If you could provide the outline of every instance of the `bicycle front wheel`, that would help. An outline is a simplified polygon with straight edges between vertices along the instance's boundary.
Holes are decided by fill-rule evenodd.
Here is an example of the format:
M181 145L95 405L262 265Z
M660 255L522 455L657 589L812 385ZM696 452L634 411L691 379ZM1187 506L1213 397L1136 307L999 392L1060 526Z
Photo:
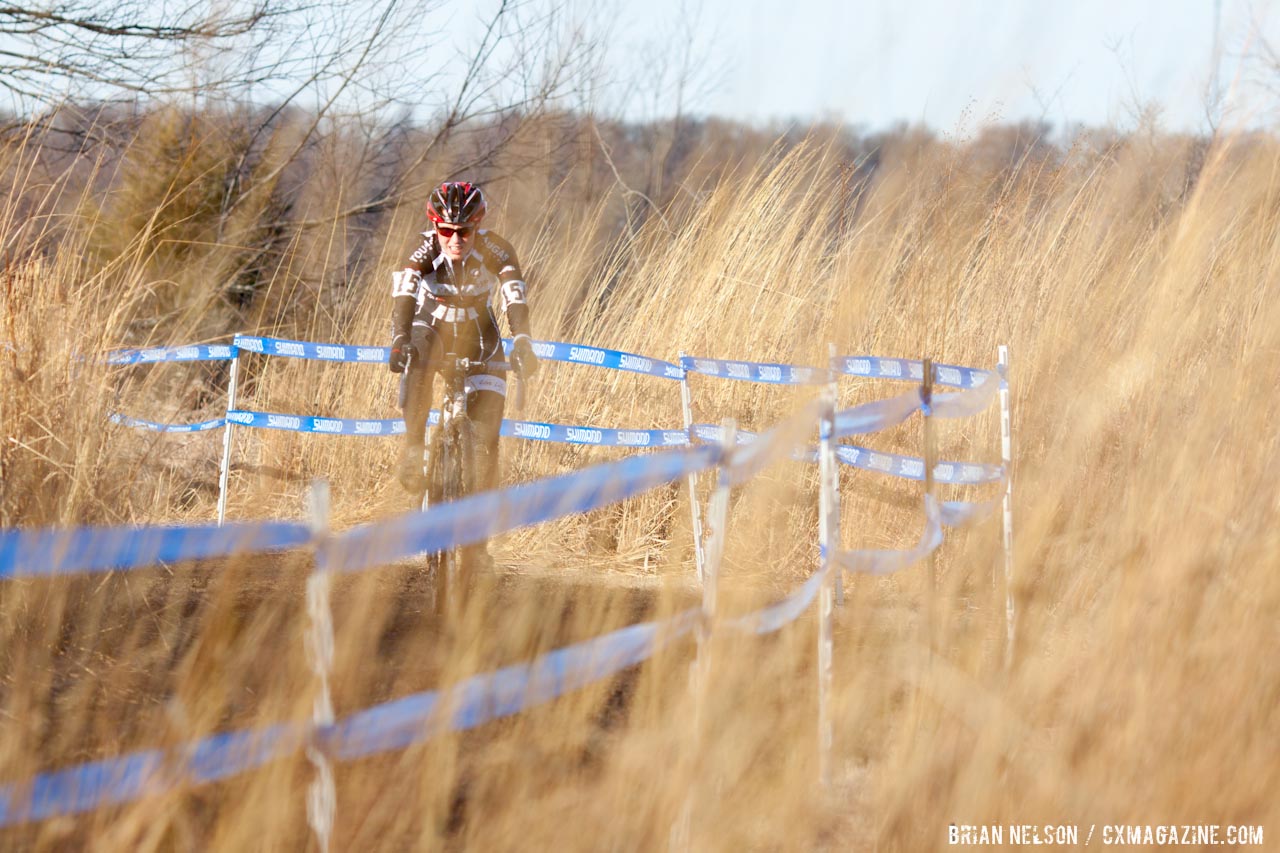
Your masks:
M462 499L475 491L475 441L474 426L465 418L455 418L441 430L438 443L434 445L430 464L432 485L428 489L429 499L432 504L446 503ZM436 579L436 612L442 616L450 607L450 596L460 599L468 582L464 574L463 548L453 547L438 553L433 560Z
M456 418L449 424L448 449L442 461L442 490L441 501L456 501L469 495L475 491L475 441L474 426L467 418Z

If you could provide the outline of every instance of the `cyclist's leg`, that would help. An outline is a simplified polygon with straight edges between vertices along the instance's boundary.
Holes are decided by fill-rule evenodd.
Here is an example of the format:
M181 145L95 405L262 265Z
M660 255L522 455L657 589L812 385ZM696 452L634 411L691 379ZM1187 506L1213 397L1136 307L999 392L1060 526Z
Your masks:
M476 428L478 468L476 482L477 491L486 491L497 487L499 480L499 437L505 404L506 390L506 371L488 367L486 373L472 378L476 390L468 399L468 410ZM493 330L491 335L486 334L483 343L482 359L488 364L503 357L500 340L494 326L490 326Z
M407 491L421 493L426 485L422 464L426 430L433 394L434 378L439 362L440 341L434 329L428 322L417 320L413 325L412 342L417 353L405 375L404 419L406 427L403 451L397 469L397 478Z
M477 469L476 487L479 492L496 488L499 480L499 436L505 401L505 377L502 371L472 378L479 389L471 395L468 408L476 434Z
M468 395L468 419L473 439L472 448L475 467L473 484L474 491L481 492L496 488L499 480L498 451L498 440L502 417L505 395L505 380L500 372L475 375L469 379L474 391ZM494 563L488 552L488 541L466 546L464 559L469 569L488 570Z

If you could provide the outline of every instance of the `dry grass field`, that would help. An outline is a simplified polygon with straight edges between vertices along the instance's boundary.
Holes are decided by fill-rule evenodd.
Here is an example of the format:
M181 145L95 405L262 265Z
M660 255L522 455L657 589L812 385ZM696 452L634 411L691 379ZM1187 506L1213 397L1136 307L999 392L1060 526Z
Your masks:
M1000 519L949 534L940 552L932 653L923 642L925 567L882 578L847 578L847 604L836 612L834 785L817 786L814 610L771 637L713 633L710 685L700 727L689 694L690 638L626 672L515 717L392 753L338 765L334 849L645 850L665 848L687 802L694 803L688 843L693 850L924 850L945 846L948 824L1077 824L1198 823L1260 825L1280 839L1280 666L1280 401L1280 142L1244 134L1203 142L1141 133L995 162L959 141L900 145L867 183L845 193L834 149L819 141L773 151L687 185L663 213L602 247L620 190L597 187L591 197L533 171L493 192L491 224L522 251L539 335L675 360L679 354L821 365L828 349L992 367L1000 343L1012 351L1017 637L1006 669ZM110 411L186 423L217 416L225 402L226 366L110 367L72 357L116 346L225 340L238 321L215 284L230 276L241 222L204 234L192 185L173 180L157 195L103 194L49 172L21 138L4 149L3 266L0 367L0 521L4 527L206 521L213 519L221 435L165 436L108 424ZM84 577L9 580L0 585L0 781L237 728L309 718L316 689L304 656L306 552ZM426 606L423 571L411 561L342 578L334 589L336 714L343 715L694 604L687 491L674 484L621 504L508 535L495 545L498 562L456 624L442 629ZM313 768L301 753L232 780L0 831L0 848L44 850L309 849L305 799ZM392 473L395 441L237 430L229 518L303 518L307 483L328 478L337 529L404 511ZM734 493L720 608L730 616L784 596L816 567L816 471L784 462ZM276 267L244 331L343 343L385 343L389 276L419 228L416 199L388 220L378 257L338 288ZM639 428L680 426L678 385L655 378L546 363L531 388L527 419ZM244 357L242 407L312 415L394 417L395 379L382 368ZM843 469L842 547L906 547L920 535L920 485ZM694 377L698 419L762 429L815 393ZM522 482L622 456L619 451L504 440L505 481ZM999 462L996 414L939 424L942 457ZM348 235L335 226L299 234L287 258L319 267L345 255ZM919 417L862 443L919 456ZM903 385L845 378L841 406L901 392ZM532 203L549 192L566 194L554 217ZM946 498L993 498L990 488L942 490Z

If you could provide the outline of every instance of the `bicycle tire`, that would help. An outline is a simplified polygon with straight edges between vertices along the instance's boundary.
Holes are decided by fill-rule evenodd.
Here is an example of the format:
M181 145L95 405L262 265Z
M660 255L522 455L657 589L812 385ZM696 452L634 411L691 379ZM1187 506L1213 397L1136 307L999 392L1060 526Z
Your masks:
M440 467L440 463L444 441L443 429L434 429L429 441L424 471L426 482L426 487L421 496L421 508L424 512L431 507L442 502Z
M431 484L428 489L435 503L459 500L473 493L475 484L475 441L474 426L466 417L453 419L434 442L430 465ZM449 608L451 595L458 599L460 604L468 586L468 567L464 558L465 548L450 548L435 555L434 566L436 581L436 612L442 616Z
M443 502L444 458L449 451L444 429L440 428L433 431L430 442L426 470L427 486L422 499L422 507L424 511ZM428 570L432 578L431 590L434 600L431 607L438 616L443 616L446 609L448 588L447 579L448 568L442 552L432 552L427 557Z
M446 483L450 485L450 500L458 500L475 493L476 458L474 424L466 417L454 419L452 426L453 450ZM470 571L469 548L464 546L452 549L449 579L451 588L450 592L459 608L465 603L470 587Z
M457 500L468 496L475 491L475 436L474 427L469 418L454 418L451 424L452 452L449 456L446 468L446 493L445 500Z

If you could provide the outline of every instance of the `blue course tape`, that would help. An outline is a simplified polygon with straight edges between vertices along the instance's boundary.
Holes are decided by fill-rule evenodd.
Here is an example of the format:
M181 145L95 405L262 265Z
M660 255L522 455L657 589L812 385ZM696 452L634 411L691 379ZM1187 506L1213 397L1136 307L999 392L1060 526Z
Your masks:
M179 760L169 761L162 751L148 750L37 776L26 785L0 787L0 827L82 812L104 805L124 803L183 784L201 784L226 779L292 753L308 742L315 742L328 756L347 761L420 743L442 732L467 730L549 701L646 660L657 651L686 634L697 624L698 611L690 609L665 622L633 625L594 639L554 651L529 662L474 676L445 691L426 691L366 709L310 733L302 726L291 724L212 735L185 747ZM816 596L824 575L820 569L782 601L726 623L727 628L761 634L775 632L800 616ZM863 571L883 573L908 566L931 551L931 527L916 548L902 552L847 552L836 556L839 565L855 564ZM975 519L989 506L952 502L933 508L932 523L961 524Z
M926 526L919 542L911 548L904 550L888 550L876 549L836 552L835 561L843 570L876 575L885 575L907 568L923 559L941 545L943 538L941 512L935 498L925 495Z
M689 443L685 430L629 430L586 426L582 427L518 420L504 420L501 425L500 436L561 443L619 447L664 447L685 446Z
M121 804L164 792L182 783L204 784L221 780L261 766L270 761L293 753L305 743L306 728L297 725L281 724L258 730L249 730L212 735L167 754L160 750L146 750L39 775L25 785L7 785L0 789L0 827L89 811L101 806Z
M726 627L731 629L759 635L776 632L800 616L813 600L821 586L824 571L820 569L812 574L797 590L781 601L745 616L727 620Z
M643 661L665 645L688 633L697 622L698 611L688 610L665 622L635 625L539 657L532 662L474 676L447 690L421 693L358 712L334 725L309 730L295 724L213 735L189 745L172 762L164 752L149 750L41 775L24 785L0 787L0 826L91 810L102 805L123 803L185 783L198 784L225 779L260 766L312 742L341 761L405 747L449 730L466 730L550 700ZM380 536L378 527L362 528L333 540L323 551L327 568L354 570L353 556L378 562L411 539L410 547L450 547L534 521L593 508L722 461L711 447L629 459L499 493L481 495L391 523L410 527L399 536ZM941 539L940 523L965 524L993 506L951 502L941 507L926 497L927 528L919 546L906 552L848 552L836 555L838 564L880 574L907 566L937 546ZM818 571L784 601L730 622L730 627L760 633L775 631L799 616L815 596L824 573ZM12 537L0 535L0 566L9 566ZM783 437L801 422L799 415L770 432ZM302 541L309 537L302 525L281 525ZM481 512L491 523L467 526L463 520ZM419 523L433 516L453 517L431 527ZM449 716L432 726L443 711Z
M750 614L725 621L725 628L756 634L774 633L797 618L813 600L821 586L824 573L821 567L792 593L781 601ZM862 567L857 570L880 574L906 567L927 555L932 548L921 548L932 541L934 530L927 528L921 544L907 551L876 551L838 552L836 562L844 567L851 561ZM937 504L937 520L942 526L959 527L979 521L991 515L999 500L978 503L951 501ZM935 533L940 544L941 530Z
M919 381L923 379L923 362L918 360L864 356L838 356L831 364L839 374L852 376ZM975 368L934 363L934 380L936 384L960 388L976 388L991 372Z
M183 361L231 360L237 356L237 348L233 345L196 345L169 347L121 349L107 353L103 359L107 364L122 365Z
M535 354L542 359L553 361L591 365L678 380L683 378L683 371L679 366L646 356L572 343L548 341L532 341ZM327 361L371 363L386 363L389 359L389 347L324 344L236 334L235 342L242 350L268 355ZM512 339L503 339L504 348L509 352Z
M425 513L410 513L387 522L355 528L333 538L324 552L335 570L354 572L416 554L469 545L520 527L602 507L719 463L723 454L717 446L702 447L640 455L497 491L477 494L458 501L442 504Z
M842 444L835 447L837 460L851 467L918 481L924 481L924 459L870 450L859 446ZM1002 466L979 463L968 463L941 461L935 465L935 482L962 485L982 484L1001 481L1004 474ZM697 439L704 442L723 443L723 427L707 424L694 424L692 430ZM797 459L817 463L818 449L808 448L794 455ZM739 430L736 441L740 445L749 444L756 436L753 432Z
M949 418L961 418L973 416L986 409L999 391L1000 381L994 374L988 374L987 380L977 387L958 392L934 394L932 400L932 414L938 417Z
M699 613L691 609L663 622L642 623L548 653L532 661L469 678L446 690L420 693L357 712L330 726L311 728L296 724L281 724L258 730L244 730L210 736L167 754L159 750L147 750L40 775L23 785L7 785L0 789L0 827L88 811L101 806L126 803L185 784L197 785L226 779L291 754L311 741L340 761L407 747L445 732L467 730L551 700L642 662L692 629Z
M804 457L806 443L817 421L826 408L822 400L813 400L806 407L775 426L744 447L736 448L726 461L726 479L732 485L740 485L753 478L765 468L785 456Z
M0 790L0 826L9 826L28 821L39 821L60 815L80 813L103 805L129 802L148 792L160 792L165 788L156 784L164 763L164 753L158 750L149 750L106 760L83 764L64 770L38 775L24 786L8 785Z
M983 520L992 514L1000 499L981 502L970 502L958 501L940 502L926 494L924 501L926 521L925 529L917 545L905 550L874 550L840 551L835 554L835 562L846 571L880 575L888 574L907 568L923 559L940 546L943 540L943 527L960 527Z
M539 340L531 342L537 358L551 361L591 365L664 378L678 380L683 379L684 373L680 366L651 357L579 344ZM512 338L503 338L505 352L510 352Z
M661 447L684 446L688 444L684 430L630 430L584 426L575 426L503 419L500 432L502 436L560 443L624 447ZM329 418L239 410L232 410L227 413L227 421L233 424L253 428L269 428L296 432L368 436L401 435L406 431L403 419L368 420ZM432 410L427 423L433 426L439 423L439 410Z
M701 441L711 443L723 443L724 433L723 427L711 424L693 424L692 429L695 438ZM735 441L736 445L745 445L750 443L758 436L754 432L738 429L736 433Z
M374 346L359 346L308 342L237 334L233 341L243 351L266 355L333 362L384 363L389 361L390 348Z
M308 528L303 524L273 521L232 523L220 527L209 525L178 527L105 527L64 530L0 530L0 578L106 571L139 568L165 562L202 559L304 546L311 540Z
M336 538L324 550L328 567L352 570L423 550L435 550L468 543L520 525L596 508L717 463L721 455L712 447L628 459L498 493L480 495L390 523L357 530ZM593 641L553 652L530 665L513 667L467 680L446 695L441 707L453 708L449 728L464 729L522 710L648 658L662 643L688 632L694 622L692 610L670 623L632 626ZM82 811L164 790L164 756L154 750L41 776L24 788L28 793L20 801L13 786L0 790L0 825ZM347 758L401 746L430 734L422 727L436 707L440 696L433 691L370 709L316 735L334 754ZM297 748L300 741L296 729L278 727L264 732L237 732L204 739L189 750L186 770L178 775L198 782L226 778ZM11 546L12 536L0 537L0 566L7 567L9 552L25 550ZM299 534L300 543L309 538L305 526L287 525ZM482 513L480 525L461 523ZM407 527L399 537L387 527ZM55 551L47 541L36 551Z
M689 444L684 430L631 430L583 426L575 426L503 419L500 432L501 436L573 444L625 447L661 447L684 446ZM364 436L401 435L406 431L403 419L368 420L329 418L238 410L232 410L227 413L227 421L236 425L254 428L267 428L298 432ZM439 423L439 410L431 410L428 423L433 426Z
M406 427L402 418L377 420L371 419L352 419L330 418L239 410L229 410L226 419L231 424L254 428L265 428L307 433L375 436L404 434Z
M688 444L684 430L630 430L503 419L500 435L507 437L581 445L627 447L674 447ZM405 430L403 419L343 419L238 410L228 411L227 421L235 425L310 433L378 436L403 434ZM877 431L905 420L919 405L917 392L909 392L896 398L865 404L837 414L837 437ZM878 452L843 444L837 450L838 459L851 466L915 480L923 480L923 459ZM993 482L1002 477L1002 470L997 466L942 461L935 469L935 477L939 482L963 484ZM990 389L982 389L982 396L969 397L969 392L935 397L934 413L940 416L964 416L958 413L990 400ZM722 427L697 423L693 428L695 437L701 441L720 443ZM220 422L208 422L188 428L170 428L175 432L216 428ZM755 437L754 433L739 430L737 443L745 445ZM429 425L439 423L439 411L431 410ZM161 426L138 421L129 425L157 428ZM805 458L816 459L816 451L808 450ZM943 396L959 398L957 402L938 399Z
M869 402L837 413L835 420L835 438L879 431L903 422L921 407L920 393L917 388L892 398Z
M593 509L726 461L719 447L705 446L624 460L494 493L482 494L383 524L355 529L332 539L323 550L326 568L353 571L413 553L465 545L520 526ZM463 730L551 699L648 658L660 645L690 631L698 613L687 611L667 623L645 623L551 653L530 663L470 678L443 694L433 691L372 708L312 733L313 741L344 760L404 746L435 734L426 725L439 708L451 711L444 729ZM227 778L291 752L307 741L308 732L292 724L216 735L189 745L177 767L155 749L38 776L30 784L0 788L0 825L89 810L105 804L126 802L188 780L197 783ZM112 569L308 544L312 536L304 525L275 522L210 528L82 529L63 533L0 531L0 577ZM882 574L909 565L939 546L942 524L964 524L991 510L995 504L937 503L926 497L926 530L918 546L907 551L859 551L838 553L835 561L846 569ZM801 426L811 428L814 413L807 410L771 430L762 443L749 433L740 434L751 447L727 461L740 474L753 473L775 455L794 447ZM783 601L734 622L736 627L761 633L773 631L797 617L813 598L822 578L819 571ZM861 406L846 423L864 424L870 411ZM300 421L261 424L282 429L303 429ZM637 434L685 437L677 431L630 431ZM700 425L696 434L707 439L717 428ZM269 413L232 412L255 421Z
M696 624L699 613L691 608L664 622L649 622L630 626L600 637L551 652L530 662L471 677L448 690L421 693L358 712L320 733L319 741L326 753L343 761L406 747L424 741L442 731L463 731L546 702L646 660L663 647L688 633Z
M108 417L111 422L131 427L148 429L153 431L169 433L186 433L206 431L220 428L226 425L225 417L194 424L164 424L135 418L117 413L113 413Z
M947 527L960 527L981 521L992 515L1002 499L998 498L981 502L949 501L939 503L939 512L940 522Z
M789 385L802 385L824 383L830 381L830 372L825 368L791 365L787 364L751 362L687 357L681 358L681 365L686 371L717 377L770 384Z
M922 458L875 451L852 445L838 445L836 449L837 459L847 465L863 470L879 472L896 477L923 482L925 462ZM979 463L968 463L941 461L934 466L934 482L957 485L982 484L1001 481L1003 474L1002 466Z

